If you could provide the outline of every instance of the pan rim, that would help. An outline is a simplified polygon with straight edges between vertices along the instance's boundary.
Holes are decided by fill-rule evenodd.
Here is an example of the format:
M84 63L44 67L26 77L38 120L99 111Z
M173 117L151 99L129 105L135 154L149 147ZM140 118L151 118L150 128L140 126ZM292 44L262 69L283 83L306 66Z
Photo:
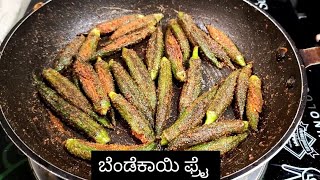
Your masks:
M284 147L289 140L289 138L296 130L302 117L306 105L307 89L307 79L306 74L305 67L296 47L295 44L289 35L284 29L270 14L254 5L253 3L248 0L243 0L243 2L254 8L254 9L258 11L271 21L280 31L289 43L291 48L292 48L297 61L298 62L301 79L301 92L299 106L290 126L281 139L262 156L258 159L251 163L245 167L231 174L222 177L222 179L237 179L242 177L252 172L258 168L266 162L270 160ZM13 143L29 158L33 160L43 168L63 179L68 179L72 178L85 179L76 175L63 170L52 164L41 157L27 146L14 131L9 123L0 104L1 113L3 117L0 121L0 124ZM15 32L31 15L51 2L53 0L47 0L38 10L32 11L19 20L13 28L9 32L4 39L0 47L0 60L6 46Z

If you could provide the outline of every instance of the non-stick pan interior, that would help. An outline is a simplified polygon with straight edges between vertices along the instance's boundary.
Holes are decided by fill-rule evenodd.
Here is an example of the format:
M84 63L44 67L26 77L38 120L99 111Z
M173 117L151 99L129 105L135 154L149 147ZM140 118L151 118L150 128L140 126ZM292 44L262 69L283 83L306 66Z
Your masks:
M268 158L272 153L267 151L276 151L283 141L277 144L292 126L295 118L296 122L302 113L299 109L304 87L300 67L293 49L284 35L266 16L245 2L234 0L203 0L197 1L175 0L157 0L153 1L145 0L86 0L82 1L72 0L67 1L61 0L54 0L25 19L17 28L7 43L3 43L4 50L1 56L0 71L1 80L0 91L2 111L6 118L0 120L5 129L20 148L39 163L61 176L71 178L71 174L83 178L89 178L90 166L88 162L73 157L64 150L62 143L68 137L84 137L67 127L61 127L52 115L49 115L47 109L40 100L32 83L32 73L38 72L42 69L53 65L55 57L59 50L78 34L87 31L99 22L126 14L138 13L147 14L157 12L165 13L165 19L161 25L165 25L167 20L176 16L177 11L184 11L192 15L201 28L205 24L212 24L223 30L233 39L245 56L247 62L252 61L254 65L254 73L262 78L263 85L264 106L258 133L250 133L250 137L235 150L225 156L222 163L221 174L224 178L244 168L238 175L243 173L262 162L256 160ZM231 71L225 69L218 71L208 61L203 60L203 90L207 90L212 84L217 83ZM135 142L130 135L125 133L126 125L121 121L119 127L112 134L113 142L128 144ZM276 50L280 47L288 48L287 57L280 61L276 61ZM131 48L138 49L142 56L144 52L142 47L145 42ZM232 110L230 109L225 113L224 118L233 118ZM177 100L181 85L176 84L177 93L174 99ZM172 112L172 120L174 120L177 113Z

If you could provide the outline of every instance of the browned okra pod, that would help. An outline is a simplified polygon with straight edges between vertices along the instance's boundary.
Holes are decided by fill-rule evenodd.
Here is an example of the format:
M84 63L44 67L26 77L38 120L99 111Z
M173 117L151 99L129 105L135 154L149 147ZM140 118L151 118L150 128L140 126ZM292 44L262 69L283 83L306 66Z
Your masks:
M171 64L169 60L165 57L164 56L161 60L160 70L159 74L158 85L158 103L156 117L156 123L155 127L156 135L157 137L161 135L162 132L165 125L169 119L171 111L171 107L173 91L173 86L171 68Z
M201 60L198 55L198 46L194 47L192 58L191 56L189 64L189 68L187 71L187 79L183 86L180 97L179 104L179 112L181 112L188 106L198 97L201 92L201 81L202 77L201 66Z
M160 62L163 55L164 49L164 43L163 34L161 26L158 26L156 30L151 36L151 37L148 42L146 53L146 60L147 64L152 80L154 80L157 78L160 66Z
M91 30L86 38L86 39L80 48L76 58L79 61L89 61L91 57L96 51L98 44L99 39L100 41L100 31L96 28L95 28Z
M257 131L258 129L259 117L259 113L263 112L262 111L263 101L261 85L262 83L259 77L255 75L252 75L249 79L249 84L247 98L246 111L246 115L249 122L250 127L254 130Z

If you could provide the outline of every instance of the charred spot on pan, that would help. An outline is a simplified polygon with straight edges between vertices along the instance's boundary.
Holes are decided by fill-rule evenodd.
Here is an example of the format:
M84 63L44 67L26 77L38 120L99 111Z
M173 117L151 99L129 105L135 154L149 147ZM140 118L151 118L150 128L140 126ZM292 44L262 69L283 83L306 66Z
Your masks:
M286 55L288 51L288 49L284 47L279 47L276 51L276 60L279 62L284 60L287 56Z
M295 77L291 76L290 77L286 82L286 88L290 89L294 87L296 83L296 81Z

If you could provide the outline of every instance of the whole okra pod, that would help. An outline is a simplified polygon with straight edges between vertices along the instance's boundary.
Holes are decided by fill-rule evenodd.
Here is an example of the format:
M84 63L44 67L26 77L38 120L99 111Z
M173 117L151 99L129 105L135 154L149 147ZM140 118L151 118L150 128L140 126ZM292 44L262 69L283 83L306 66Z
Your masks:
M238 78L239 70L236 70L229 74L229 75L222 84L217 91L216 95L212 101L207 112L205 124L210 124L212 123L222 115L225 110L231 103L234 95L237 78Z
M97 74L91 64L84 62L76 60L74 64L74 69L82 86L82 88L93 104L94 110L101 115L106 115L111 105L107 94L104 90Z
M146 37L150 35L154 32L156 28L153 26L148 26L146 27L141 29L130 34L128 34L117 39L113 41L112 41L104 47L96 52L91 58L91 60L93 60L100 56L100 57L104 57L112 54L116 52L121 50L122 48L130 45L135 44L146 38Z
M99 29L95 28L91 30L86 38L86 39L80 48L78 53L77 56L77 60L82 61L89 61L91 57L96 51L98 44L98 43L100 39L100 33Z
M143 143L151 142L155 139L153 130L149 122L138 109L128 102L122 95L114 93L115 92L111 92L110 91L109 96L113 105L118 111L121 115L128 123L131 129L132 135L133 135Z
M220 151L220 154L221 156L235 148L243 141L247 138L248 134L249 133L244 133L240 134L233 136L222 137L216 140L194 146L187 149L189 151Z
M144 15L138 14L132 14L130 15L125 15L118 18L117 18L107 21L100 23L97 26L96 24L96 28L100 30L101 34L106 34L112 32L116 30L120 27L125 25L126 24L140 18L144 17Z
M170 28L168 28L166 32L165 39L165 51L167 56L171 63L171 66L174 77L178 80L182 82L184 82L186 79L186 73L184 69L183 62L182 52L181 51L180 46L177 41L175 37L173 35Z
M243 113L244 113L247 96L248 85L249 83L249 79L251 75L252 71L252 65L251 63L247 65L240 70L239 76L237 80L237 84L235 94L235 103L236 115L239 119L243 119Z
M160 136L166 123L169 119L171 111L171 107L173 91L173 86L171 68L171 64L169 60L165 57L163 57L161 61L159 76L158 83L158 103L156 117L156 122L155 126L156 136Z
M115 79L119 88L121 92L127 100L137 108L146 118L153 127L154 124L154 120L151 107L150 106L146 98L142 92L139 89L137 85L132 78L124 68L121 64L115 61L112 60L108 62L110 66Z
M252 75L249 79L249 84L247 97L246 114L250 126L253 130L257 131L258 129L259 117L259 113L263 112L262 111L263 102L261 86L262 83L259 77L255 75Z
M147 64L152 80L154 80L157 78L160 66L160 62L163 55L164 49L164 45L163 34L161 26L158 26L151 36L148 42L146 53L146 60Z
M202 118L204 117L207 110L210 102L211 102L215 95L217 90L217 86L213 86L210 90L204 93L191 103L191 105L186 108L179 115L178 119L168 128L164 130L161 136L161 145L165 145L169 142L173 140L175 138L181 133L189 129L193 128L202 124Z
M66 46L61 52L58 56L58 60L56 64L55 65L55 70L60 71L61 71L67 68L71 65L73 61L73 57L78 53L79 49L85 40L85 36L81 35L76 37L68 44Z
M202 77L201 66L201 60L198 55L198 45L194 47L192 58L191 56L189 64L189 68L187 71L187 79L183 86L180 97L179 106L179 112L181 112L188 106L198 97L201 92L201 81Z
M186 64L187 66L190 55L190 51L191 53L189 42L187 38L182 29L178 23L176 19L172 19L169 21L169 25L172 31L172 32L178 41L183 55L183 60L185 66Z
M131 145L111 144L101 144L93 143L86 141L78 139L67 139L64 144L67 150L72 154L83 159L87 160L91 160L91 152L94 151L150 151L155 149L157 145L153 142L137 145Z
M135 51L131 49L123 48L122 52L122 56L128 67L131 77L134 79L140 90L144 95L147 99L149 103L152 110L153 114L155 113L156 103L157 103L156 90L155 85L151 78L147 69L143 62L143 60L139 57Z
M63 76L57 71L53 69L50 68L48 69L43 70L43 76L58 93L59 95L71 104L89 115L96 120L102 125L105 127L111 128L113 127L107 119L99 116L94 112L92 107L88 100L87 99L77 87L67 78Z
M230 135L234 133L242 133L248 130L248 123L247 121L237 120L225 120L217 122L207 125L206 124L199 127L196 127L185 132L176 137L173 141L169 143L168 149L171 150L182 150L195 145L210 141L215 140L221 137Z
M211 37L222 46L232 61L239 65L243 67L246 66L246 63L243 56L231 39L222 31L215 27L211 25L207 25L206 27Z
M130 33L138 30L147 26L154 26L165 16L161 13L156 13L158 14L152 14L139 18L124 25L118 28L110 37L111 40L114 40L120 38L120 37Z
M41 81L35 78L35 82L37 86L40 95L46 103L46 104L50 106L52 110L56 113L61 117L63 121L72 126L83 132L98 143L100 143L104 144L109 142L110 138L106 130L96 122L88 115L74 106L70 104L61 97L53 90L47 86Z

